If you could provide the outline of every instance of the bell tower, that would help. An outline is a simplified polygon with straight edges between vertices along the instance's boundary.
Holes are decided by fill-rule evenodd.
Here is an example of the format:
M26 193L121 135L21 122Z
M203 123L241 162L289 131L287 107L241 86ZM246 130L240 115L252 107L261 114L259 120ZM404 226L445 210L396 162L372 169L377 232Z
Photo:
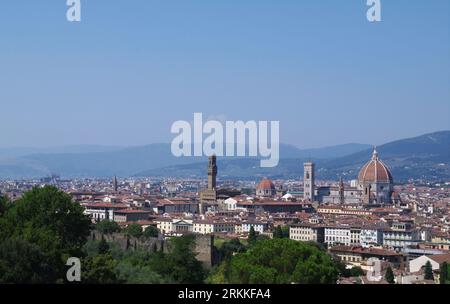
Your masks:
M114 193L118 192L118 185L117 176L114 176L113 179L112 183L113 185L113 191Z
M345 202L345 191L344 184L342 176L340 179L339 186L339 200L340 204L344 204Z
M311 201L314 201L314 197L315 197L314 193L315 189L314 185L315 181L315 171L314 173L315 164L311 162L306 162L308 163L304 163L304 177L303 181L304 185L304 199L307 199Z

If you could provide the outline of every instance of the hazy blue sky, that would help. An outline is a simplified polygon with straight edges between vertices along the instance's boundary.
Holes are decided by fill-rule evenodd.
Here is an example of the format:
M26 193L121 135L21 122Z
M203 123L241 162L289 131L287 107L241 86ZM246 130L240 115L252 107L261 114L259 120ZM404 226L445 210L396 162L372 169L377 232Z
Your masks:
M205 116L222 117L231 120L280 120L281 141L305 148L352 142L379 144L392 140L450 128L450 0L382 0L382 23L369 23L366 18L366 0L125 0L82 0L82 22L77 24L66 22L66 0L2 0L0 7L0 146L41 146L75 144L100 144L135 145L171 141L170 127L174 120L192 120L194 111L203 112Z

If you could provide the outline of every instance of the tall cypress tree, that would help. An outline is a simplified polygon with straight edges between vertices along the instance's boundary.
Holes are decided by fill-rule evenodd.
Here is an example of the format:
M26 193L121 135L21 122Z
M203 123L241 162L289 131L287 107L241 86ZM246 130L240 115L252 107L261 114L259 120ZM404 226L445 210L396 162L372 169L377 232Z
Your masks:
M390 284L394 284L395 283L394 274L392 268L389 266L386 271L385 277L386 281Z
M446 283L448 279L448 264L447 262L443 262L440 267L440 284L446 284Z
M253 226L251 226L249 231L248 240L249 243L252 243L256 241L256 233Z
M425 265L425 274L424 279L427 280L434 280L434 277L431 263L429 262L431 261L427 261L427 263Z
M102 238L99 244L98 250L99 254L104 254L108 253L109 249L109 245L106 241L104 237L102 235Z
M275 238L283 238L283 232L281 226L277 226L275 229L273 236Z

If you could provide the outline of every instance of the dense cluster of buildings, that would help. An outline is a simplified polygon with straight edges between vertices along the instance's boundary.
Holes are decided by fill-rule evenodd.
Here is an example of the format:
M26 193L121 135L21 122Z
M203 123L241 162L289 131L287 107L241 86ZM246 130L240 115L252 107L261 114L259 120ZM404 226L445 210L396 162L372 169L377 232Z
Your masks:
M397 283L424 283L423 264L430 261L438 278L440 264L450 261L450 189L448 184L436 186L394 185L394 179L391 172L374 149L373 155L361 169L355 181L317 182L315 176L315 164L310 162L304 164L303 180L280 180L274 181L264 178L257 184L252 181L224 181L219 185L217 181L218 168L216 156L209 157L207 169L207 181L201 180L116 179L106 180L97 179L63 180L56 178L32 181L0 181L0 191L17 200L23 191L45 184L54 184L68 193L85 208L85 213L91 216L92 221L112 220L123 226L135 223L145 227L152 225L158 228L162 237L170 237L190 233L205 235L211 234L221 238L237 238L246 239L252 229L258 234L271 238L276 227L288 227L290 239L301 242L315 242L325 247L333 257L339 259L349 267L360 267L366 271L373 271L373 258L380 260L384 270L387 264L394 269ZM360 283L371 283L360 277Z

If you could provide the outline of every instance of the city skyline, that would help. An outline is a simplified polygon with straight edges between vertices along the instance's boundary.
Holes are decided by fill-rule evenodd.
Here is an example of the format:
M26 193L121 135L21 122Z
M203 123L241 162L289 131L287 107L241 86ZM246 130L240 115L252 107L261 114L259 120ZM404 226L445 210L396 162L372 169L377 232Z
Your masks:
M68 296L66 285L101 287L97 295L128 298L142 295L148 300L157 299L200 302L243 300L247 302L298 298L304 285L308 294L320 297L326 293L336 300L342 290L327 285L354 285L353 290L344 287L342 299L349 301L370 285L449 285L450 277L450 1L326 0L132 0L13 0L0 4L0 288L18 296L22 285L53 285L51 295L62 287L62 299ZM417 292L402 291L400 296L416 296ZM109 292L100 285L111 285L115 291ZM120 290L132 285L132 291ZM51 294L44 288L46 300Z

